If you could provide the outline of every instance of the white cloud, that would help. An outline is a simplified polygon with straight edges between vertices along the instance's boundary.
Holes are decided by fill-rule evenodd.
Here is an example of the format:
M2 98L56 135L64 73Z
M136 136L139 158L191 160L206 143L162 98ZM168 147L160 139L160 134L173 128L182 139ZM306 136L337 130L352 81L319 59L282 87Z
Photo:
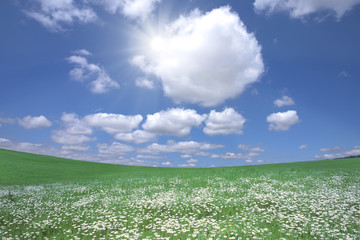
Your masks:
M170 162L168 161L166 162L162 162L161 164L162 166L166 166L170 167L174 165Z
M251 152L246 154L240 153L227 152L224 154L214 154L209 157L213 158L230 159L244 159L251 158L255 156L259 155L259 154L255 152Z
M341 150L342 149L338 146L337 146L333 148L321 148L320 151L323 152L340 152Z
M136 86L143 88L154 89L154 82L149 80L145 78L140 78L136 79L136 83L135 81Z
M189 164L178 164L177 167L184 168L191 168L196 166L196 165L191 163Z
M255 162L260 163L264 163L264 161L262 160L258 160Z
M56 32L60 31L64 31L64 25L71 25L75 22L85 23L94 22L97 20L97 16L95 12L90 8L86 6L81 7L72 0L35 0L31 10L24 10L25 14L31 18L37 21L50 31Z
M317 159L326 159L343 158L353 156L360 156L360 146L354 146L353 148L347 151L342 152L338 152L342 150L339 147L323 149L320 149L320 151L325 152L330 152L325 154L317 155L314 157Z
M95 140L97 138L92 138L88 136L80 134L72 134L66 131L62 130L54 130L56 131L52 131L52 135L51 136L53 141L60 144L65 145L79 145L85 142L87 142Z
M264 150L264 149L258 146L254 146L242 144L239 144L237 147L240 149L253 152L263 152Z
M132 19L137 19L146 20L147 17L154 11L156 6L162 0L124 0L122 8L122 13L126 16Z
M254 161L250 159L247 159L246 161L245 159L245 163L252 163Z
M288 106L294 105L295 103L291 97L287 96L284 96L280 99L278 99L274 101L274 103L277 107Z
M118 83L109 77L105 70L100 66L95 64L89 63L85 57L81 56L74 55L67 58L68 62L76 65L76 67L69 72L70 77L74 80L81 82L90 81L89 85L90 89L93 93L100 94L108 92L111 89L116 89L120 87Z
M335 14L337 19L340 20L343 15L348 11L349 11L356 5L360 3L360 0L300 0L302 1L296 0L255 0L254 4L255 10L262 12L270 13L281 12L288 12L292 18L302 18L310 14L317 13L325 11Z
M189 159L188 161L187 159L187 163L192 164L194 164L200 162L196 159Z
M293 125L299 122L299 118L296 111L292 110L290 110L286 112L280 112L274 113L268 116L266 121L270 123L269 128L269 130L280 131L288 131L292 125Z
M107 11L114 14L115 13L119 12L123 14L125 16L129 18L134 20L135 19L146 20L155 9L157 4L161 2L161 0L103 0L99 1L97 0L93 0L94 3L100 4L104 6Z
M303 149L307 148L307 146L305 143L304 145L301 145L297 148L301 149Z
M83 120L78 118L78 116L74 113L63 113L61 119L63 122L66 128L66 130L64 130L70 134L79 135L91 135L93 132L92 128L84 121Z
M211 110L211 111L208 117L205 122L206 126L203 130L205 134L210 135L220 135L237 134L241 134L243 133L242 129L244 124L246 120L242 115L237 113L233 108L227 108L222 112L216 112L215 110Z
M122 144L117 142L113 142L111 145L103 144L99 144L97 145L100 157L109 157L129 154L129 153L134 151L135 149L132 147L128 145Z
M163 159L167 157L162 156L147 155L140 155L142 154L136 156L137 159Z
M85 151L89 150L90 147L86 145L80 144L76 145L63 145L61 148L62 150L71 152L74 151Z
M45 116L41 115L37 117L27 116L22 119L19 119L18 122L21 126L27 129L39 128L44 127L50 127L52 124Z
M187 154L183 154L179 156L182 158L192 158L192 155Z
M76 51L75 49L74 54L88 56L92 55L92 53L85 49L79 49L77 50Z
M176 142L172 141L168 141L166 145L162 145L157 143L154 143L150 145L143 149L139 149L139 152L149 154L157 155L161 153L170 153L177 152L189 155L207 155L209 154L204 154L203 150L204 151L213 149L222 148L225 146L223 145L216 144L212 144L201 142L201 143L193 141Z
M122 141L128 142L132 142L138 144L139 144L154 140L156 136L155 134L151 133L141 130L136 130L136 131L129 133L118 133L115 135L115 139Z
M160 134L174 135L180 137L188 136L191 130L191 127L195 126L199 126L202 122L206 116L199 115L195 110L189 109L173 108L165 111L161 111L154 114L147 115L146 121L142 126L145 130L153 133Z
M96 114L88 115L84 117L84 121L90 126L103 128L102 129L105 131L110 134L115 134L120 132L123 133L130 132L134 129L138 127L139 123L142 121L143 117L140 115L133 115L135 116L130 115L128 116L120 114L98 113Z
M163 31L147 41L148 46L147 50L132 58L131 63L147 74L153 74L161 80L165 95L177 102L199 103L204 106L215 106L230 98L234 98L243 92L248 85L257 81L262 73L264 68L261 53L261 48L253 34L247 32L246 27L235 12L231 12L229 7L221 7L204 14L197 10L186 16L181 16L175 21L164 27Z

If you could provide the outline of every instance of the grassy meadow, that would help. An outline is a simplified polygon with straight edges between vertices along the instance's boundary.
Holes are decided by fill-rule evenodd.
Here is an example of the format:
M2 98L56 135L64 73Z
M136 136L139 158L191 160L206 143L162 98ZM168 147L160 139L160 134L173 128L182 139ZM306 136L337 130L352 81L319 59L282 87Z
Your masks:
M0 149L0 239L360 239L360 158L355 158L254 166L196 169L138 167L85 162L11 151Z

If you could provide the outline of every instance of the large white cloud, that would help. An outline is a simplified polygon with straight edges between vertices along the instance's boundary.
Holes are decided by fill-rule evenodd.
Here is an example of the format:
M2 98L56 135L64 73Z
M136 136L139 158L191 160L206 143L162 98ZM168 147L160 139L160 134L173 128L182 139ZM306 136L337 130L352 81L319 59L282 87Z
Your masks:
M220 135L237 134L241 134L243 133L242 129L244 124L246 120L242 115L238 113L232 108L227 108L222 112L216 112L215 110L211 110L211 111L208 117L205 122L206 126L203 130L205 134L210 135Z
M254 6L257 11L263 11L268 13L279 12L288 12L292 18L301 18L307 15L323 11L329 11L336 14L337 19L340 19L346 12L350 10L356 5L360 3L360 0L255 0Z
M291 126L299 122L299 118L296 111L292 110L290 110L286 112L281 112L273 113L267 117L267 122L269 122L270 123L269 128L269 130L280 131L285 131L289 130Z
M108 92L111 89L116 89L120 87L118 83L112 79L110 77L104 69L100 66L96 64L88 63L88 60L84 56L74 55L67 58L69 63L75 64L76 67L71 70L69 74L72 79L82 82L86 81L90 81L89 85L90 89L93 93L100 94ZM84 49L76 51L82 51L81 55L91 55L91 53Z
M143 119L144 118L140 115L128 115L130 116L120 114L104 113L96 113L98 114L94 114L88 115L84 117L84 121L86 121L89 126L98 127L102 128L105 131L110 134L115 134L121 132L131 132L132 130L137 128L139 124Z
M277 107L290 106L294 105L295 103L293 99L291 97L287 96L284 96L280 99L276 99L274 102L274 103Z
M145 130L153 133L162 134L174 135L180 137L188 136L191 130L191 127L195 126L199 126L201 124L205 117L204 115L199 115L195 110L189 109L176 108L172 108L165 111L161 111L154 114L147 115L146 121L142 126Z
M22 126L27 129L39 128L44 127L50 127L52 124L45 116L41 115L37 117L27 116L23 118L18 120L18 123Z
M32 2L37 3L30 9L24 11L26 15L42 24L46 28L51 31L57 32L58 31L65 31L64 26L70 25L75 22L86 23L93 22L97 20L97 15L90 7L86 6L81 7L72 0L37 0Z
M145 51L132 58L131 63L140 68L144 73L156 75L161 81L165 95L171 98L177 103L181 102L198 103L204 106L212 106L220 104L229 98L234 98L243 92L248 85L257 81L262 73L264 68L261 53L261 48L253 34L248 32L244 24L236 13L230 11L230 7L221 7L204 14L197 10L186 16L181 16L175 21L166 26L163 31L145 43L149 45Z

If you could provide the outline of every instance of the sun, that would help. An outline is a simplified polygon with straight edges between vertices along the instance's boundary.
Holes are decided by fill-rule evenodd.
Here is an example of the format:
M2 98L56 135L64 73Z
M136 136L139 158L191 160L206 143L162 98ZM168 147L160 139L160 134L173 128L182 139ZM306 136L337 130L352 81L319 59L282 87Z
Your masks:
M156 36L152 38L150 44L151 49L156 51L160 51L164 46L165 42L164 38L163 38L159 36Z

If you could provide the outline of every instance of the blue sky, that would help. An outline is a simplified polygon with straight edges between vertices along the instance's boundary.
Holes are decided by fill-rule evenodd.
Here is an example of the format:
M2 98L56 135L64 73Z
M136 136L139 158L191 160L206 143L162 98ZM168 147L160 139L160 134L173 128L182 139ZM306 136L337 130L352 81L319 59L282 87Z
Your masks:
M100 162L149 166L182 167L235 166L241 165L300 161L360 155L360 111L358 105L360 85L360 1L333 1L307 0L300 3L294 0L213 1L135 0L110 0L94 1L72 0L1 1L0 6L1 11L0 66L1 85L0 92L0 148Z

